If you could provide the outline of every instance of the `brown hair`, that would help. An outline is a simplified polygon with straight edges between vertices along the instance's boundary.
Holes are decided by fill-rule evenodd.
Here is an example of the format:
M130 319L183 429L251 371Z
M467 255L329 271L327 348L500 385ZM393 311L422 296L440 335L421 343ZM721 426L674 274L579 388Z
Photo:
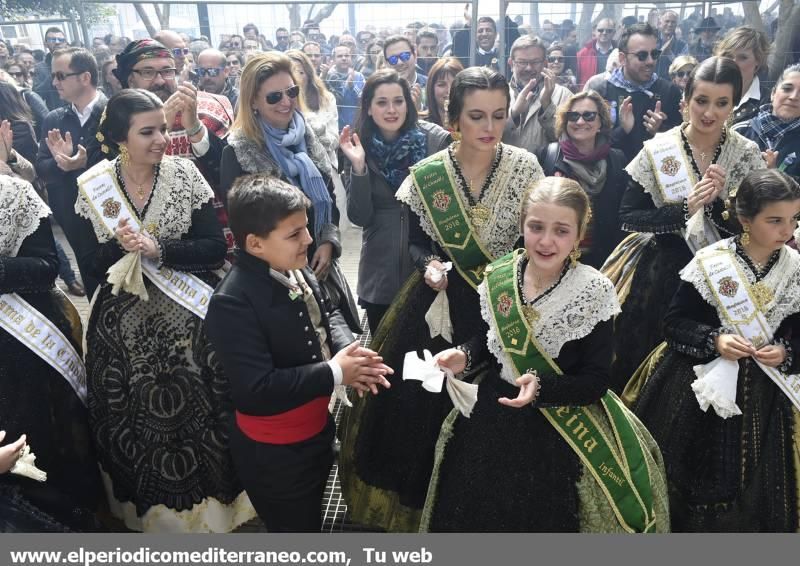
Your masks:
M277 51L258 53L250 58L243 68L240 81L239 111L234 121L232 129L241 132L247 139L254 140L263 145L263 134L257 117L252 110L252 105L262 84L271 77L281 73L288 73L296 85L298 84L293 72L291 59L285 54ZM304 110L305 106L302 88L298 100L298 108Z
M584 99L590 99L595 103L601 123L600 132L610 132L613 126L610 115L610 111L607 102L595 91L592 90L588 91L584 91L574 94L560 105L556 111L555 116L555 129L556 137L560 138L562 134L566 131L566 113L570 111L573 105L577 102Z
M426 98L429 108L427 116L427 120L444 127L446 116L441 116L435 98L435 83L442 77L450 74L453 78L464 69L460 60L454 57L446 57L437 60L431 68L428 76L428 80L426 86Z
M589 198L577 181L564 177L545 177L533 183L522 202L519 226L522 234L525 221L532 205L544 203L554 204L570 208L575 211L578 221L578 241L585 236L586 228L591 217L591 208Z
M306 86L303 90L304 100L308 109L316 112L327 106L329 101L328 90L323 82L314 70L310 60L306 54L299 50L289 50L285 53L291 60L301 65L306 76Z

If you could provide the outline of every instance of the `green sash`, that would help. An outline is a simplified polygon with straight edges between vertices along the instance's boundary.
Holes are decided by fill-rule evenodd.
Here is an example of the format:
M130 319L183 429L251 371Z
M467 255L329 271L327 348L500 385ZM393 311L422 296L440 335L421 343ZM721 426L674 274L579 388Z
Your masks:
M629 419L627 410L615 394L609 391L601 400L600 405L609 419L614 435L612 439L607 438L591 413L580 406L541 408L543 414L576 453L598 483L612 507L622 527L629 532L654 532L656 525L649 471L642 447ZM532 330L518 290L516 270L523 250L517 250L486 267L486 287L495 329L505 352L511 359L518 375L535 372L563 374L561 370L539 345Z
M492 258L485 250L473 233L473 229L461 200L454 190L455 183L451 180L441 157L421 162L418 166L411 168L411 177L436 232L439 242L448 253L458 271L467 282L476 289L483 279L483 271Z

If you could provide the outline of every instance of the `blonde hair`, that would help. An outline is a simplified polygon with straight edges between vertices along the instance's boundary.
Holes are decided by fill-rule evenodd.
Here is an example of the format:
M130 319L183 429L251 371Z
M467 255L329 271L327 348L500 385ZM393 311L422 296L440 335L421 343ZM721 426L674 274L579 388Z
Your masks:
M232 129L241 133L248 139L256 141L260 144L264 144L262 129L258 122L258 118L252 107L255 98L262 84L271 77L281 73L289 74L294 84L299 86L292 68L292 61L286 54L274 51L258 53L250 58L243 68L240 80L239 110L233 124ZM303 96L303 90L301 87L297 101L298 109L305 111L305 104Z
M589 90L574 94L560 105L556 111L555 118L555 129L556 137L560 138L565 131L567 122L566 113L570 111L573 105L580 100L587 99L591 100L595 103L601 123L600 132L610 132L613 126L611 119L610 112L607 102L595 90Z
M770 47L769 41L764 33L752 27L746 26L740 26L732 30L717 43L713 54L717 56L722 56L734 59L734 52L738 50L751 49L758 64L757 70L763 69L767 64Z
M591 208L590 201L586 193L577 181L564 177L545 177L533 183L522 202L520 220L520 232L522 233L525 220L530 210L533 205L545 203L568 207L575 211L578 221L578 241L584 238L591 216Z
M675 58L671 64L669 68L668 72L671 77L679 71L685 67L690 66L693 68L699 65L698 60L694 57L690 55L682 55Z

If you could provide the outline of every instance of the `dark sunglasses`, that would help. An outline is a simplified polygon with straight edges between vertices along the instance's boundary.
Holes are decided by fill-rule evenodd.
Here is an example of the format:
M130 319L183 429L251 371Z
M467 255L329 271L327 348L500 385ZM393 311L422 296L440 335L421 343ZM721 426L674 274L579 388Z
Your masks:
M400 61L407 62L411 58L412 54L410 51L405 51L396 55L388 56L386 59L389 64L393 66L397 65Z
M610 34L614 33L614 29L598 29L595 31L599 34Z
M205 76L214 77L218 76L224 71L225 67L221 67L207 68L197 67L194 72L201 78Z
M60 82L64 81L68 78L73 76L77 76L83 74L83 72L79 72L65 73L59 71L57 72L51 73L51 80L57 80Z
M633 53L627 52L626 55L633 55L641 62L645 62L649 55L655 62L660 56L662 52L660 49L655 49L649 52L645 51L640 51Z
M285 93L290 99L294 99L298 97L300 90L300 86L295 85L280 91L276 91L268 93L265 98L266 102L271 105L275 105L281 101Z
M277 36L277 40L279 41L283 40L287 40L289 39L289 35L280 35L282 36Z
M46 38L46 43L62 43L66 42L66 39L62 37L50 37Z
M15 78L22 77L24 77L24 72L8 72L9 75Z
M189 54L190 51L189 48L172 48L171 51L174 57L178 57L179 58L184 57Z
M594 122L598 114L597 112L588 111L580 112L573 111L569 111L564 114L568 122L577 122L579 118L583 118L584 122Z
M546 60L550 63L560 63L564 61L564 57L554 56L549 56Z
M691 73L691 71L678 71L673 75L676 77L682 79L688 77Z

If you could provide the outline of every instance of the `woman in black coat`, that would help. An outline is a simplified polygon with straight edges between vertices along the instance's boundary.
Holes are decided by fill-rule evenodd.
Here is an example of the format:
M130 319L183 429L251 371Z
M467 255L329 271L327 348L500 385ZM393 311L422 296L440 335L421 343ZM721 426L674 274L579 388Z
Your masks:
M612 125L608 108L604 100L594 90L575 94L558 108L556 115L556 133L560 140L538 150L536 154L546 176L568 177L577 181L588 195L591 203L592 218L580 247L582 263L599 269L609 255L624 237L618 218L619 207L629 177L624 168L626 160L621 150L611 148L607 135Z

